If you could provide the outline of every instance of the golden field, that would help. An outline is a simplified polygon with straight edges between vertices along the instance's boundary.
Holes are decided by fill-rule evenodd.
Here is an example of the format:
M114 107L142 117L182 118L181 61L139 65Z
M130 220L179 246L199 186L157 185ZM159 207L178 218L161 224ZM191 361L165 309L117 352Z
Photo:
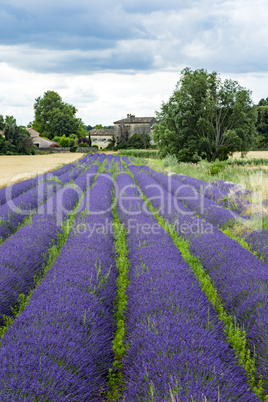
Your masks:
M264 158L268 158L268 151L250 151L246 154L245 158L247 159L260 158L260 159ZM240 159L241 157L241 153L237 152L233 154L232 158Z
M71 163L76 161L81 158L85 154L79 153L61 153L57 154L37 155L0 156L0 188L7 186L19 181L30 178L34 177L37 175L45 173L60 167L64 164Z

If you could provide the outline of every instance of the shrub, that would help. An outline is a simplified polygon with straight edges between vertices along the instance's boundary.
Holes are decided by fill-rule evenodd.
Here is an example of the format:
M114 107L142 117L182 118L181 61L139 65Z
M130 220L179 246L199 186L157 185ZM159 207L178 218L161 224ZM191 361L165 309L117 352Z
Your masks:
M87 143L81 142L77 145L79 145L79 147L89 147L89 145Z
M70 139L64 135L60 138L60 146L63 147L69 147L70 145Z
M70 134L69 138L71 138L69 139L74 141L74 142L78 140L78 136L75 134Z
M76 146L72 146L71 148L70 146L70 152L76 152L77 151L77 147Z
M226 165L223 161L216 160L210 168L210 174L212 175L216 175L220 173L221 171L225 169Z
M172 154L168 154L163 160L163 167L165 168L169 166L173 166L177 164L178 162L177 158L176 156Z
M79 138L78 141L78 146L83 147L90 147L91 145L91 141L86 138Z
M51 140L57 143L60 143L61 137L60 136L56 136Z

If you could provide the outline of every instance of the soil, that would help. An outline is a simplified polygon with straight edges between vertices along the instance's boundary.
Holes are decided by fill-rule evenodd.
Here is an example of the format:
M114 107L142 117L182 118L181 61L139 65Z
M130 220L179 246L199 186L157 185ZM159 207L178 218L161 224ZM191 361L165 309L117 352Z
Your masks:
M74 162L85 155L81 153L60 153L58 154L38 155L6 156L0 156L0 188L7 186L19 181L34 177L41 174L55 169L64 165L65 164Z

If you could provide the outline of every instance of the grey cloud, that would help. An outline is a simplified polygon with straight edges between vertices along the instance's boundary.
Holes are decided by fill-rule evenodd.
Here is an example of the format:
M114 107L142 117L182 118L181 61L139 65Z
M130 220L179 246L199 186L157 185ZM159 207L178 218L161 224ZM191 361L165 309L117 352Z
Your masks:
M5 61L23 69L44 72L66 72L75 74L106 70L113 71L174 71L182 65L225 72L238 72L267 71L266 55L267 51L268 28L265 20L268 12L268 5L263 0L257 0L254 4L248 0L236 0L232 2L221 0L208 0L183 2L182 0L134 0L115 0L112 4L106 0L100 0L93 4L87 3L83 0L65 0L38 2L31 0L9 0L0 5L0 61Z

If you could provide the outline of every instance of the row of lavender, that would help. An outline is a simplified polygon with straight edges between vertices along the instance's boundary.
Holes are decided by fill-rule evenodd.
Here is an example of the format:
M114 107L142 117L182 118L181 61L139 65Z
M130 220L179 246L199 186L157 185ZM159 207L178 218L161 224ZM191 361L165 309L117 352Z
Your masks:
M218 203L238 212L242 216L249 219L254 216L262 218L259 211L256 215L254 212L254 206L250 202L234 197L229 197L229 192L234 192L238 196L245 194L252 196L253 192L239 187L239 186L219 180L213 184L208 184L197 179L181 175L174 175L174 177L187 185L191 185L208 198L214 200ZM252 250L256 252L258 256L266 262L268 262L268 231L263 229L258 230L242 231L240 235L250 246ZM268 204L266 199L261 202L264 208L262 213L266 214L265 208Z
M66 172L65 180L72 180L72 184L67 184L61 188L40 207L38 213L34 214L30 222L22 227L5 241L0 248L0 268L1 272L0 285L0 324L3 325L5 316L11 316L21 294L26 295L35 285L35 278L41 276L49 256L49 250L52 246L57 244L59 237L62 232L62 224L72 211L81 196L86 189L93 181L99 166L97 165L92 165L97 158L95 156L84 161L84 165L74 169L80 169L76 172L84 172L73 181L72 170L69 176Z
M217 400L232 401L236 400L251 401L259 400L248 388L246 373L237 363L234 351L229 347L221 324L218 320L213 309L201 289L190 267L182 258L177 248L167 233L158 224L157 220L148 212L132 179L126 174L120 174L116 179L119 214L121 220L127 229L127 236L130 263L129 284L127 291L128 302L126 314L126 338L127 354L124 362L123 379L125 386L122 396L123 401L171 401L171 394L180 401L199 400Z
M238 322L247 331L247 339L252 351L252 356L256 355L256 362L260 380L264 378L266 393L268 389L268 347L267 328L268 306L267 295L268 265L262 262L236 242L225 235L214 225L196 216L184 205L153 178L144 173L134 166L128 166L144 193L159 212L168 222L174 224L179 234L189 240L191 245L190 249L192 254L201 260L205 269L212 279L222 300L225 310L231 315L236 318ZM210 221L216 221L213 209ZM218 219L223 219L221 214Z
M103 400L103 395L107 390L107 376L113 360L112 347L112 336L114 325L112 313L115 294L116 273L114 260L113 235L99 230L90 238L89 232L81 229L90 226L102 227L112 223L112 215L109 211L101 214L98 212L109 210L111 203L111 192L113 185L110 177L100 174L82 202L81 212L77 217L71 234L63 247L57 260L45 278L35 289L28 305L6 333L1 345L0 354L0 395L2 401L99 401ZM90 210L90 215L84 212Z
M225 203L226 195L219 193L218 189L212 185L191 177L174 175L169 177L161 173L157 173L148 167L142 166L141 169L149 174L162 186L176 197L180 201L196 214L212 224L223 228L227 225L231 226L237 222L243 222L243 218L247 216L242 214L249 206L247 201L242 201L238 199L234 200L237 212L231 209L227 209L217 203L221 203L227 207ZM261 229L259 230L253 230L249 233L241 231L241 235L246 241L257 255L266 262L268 262L268 231Z

